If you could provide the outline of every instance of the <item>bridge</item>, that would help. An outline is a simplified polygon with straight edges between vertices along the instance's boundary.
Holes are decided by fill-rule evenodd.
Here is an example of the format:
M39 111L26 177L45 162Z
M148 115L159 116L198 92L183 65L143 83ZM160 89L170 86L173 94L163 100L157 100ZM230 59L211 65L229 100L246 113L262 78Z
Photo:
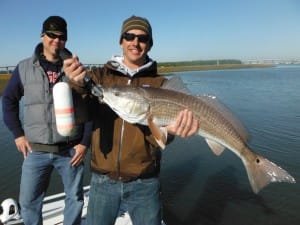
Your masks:
M270 64L274 65L283 64L300 64L300 60L298 59L251 59L247 60L244 60L243 63L246 64Z
M17 66L3 66L1 67L0 65L0 75L3 74L11 74L15 68ZM84 64L85 68L88 68L86 69L90 70L97 67L102 66L104 65L102 64Z

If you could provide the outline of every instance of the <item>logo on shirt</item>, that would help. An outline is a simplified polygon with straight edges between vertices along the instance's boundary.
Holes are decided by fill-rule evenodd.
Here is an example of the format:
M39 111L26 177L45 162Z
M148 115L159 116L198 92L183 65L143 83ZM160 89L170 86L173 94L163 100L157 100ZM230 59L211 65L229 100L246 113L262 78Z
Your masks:
M53 86L55 83L60 74L60 73L53 71L47 71L47 73L49 81L50 87L54 87Z

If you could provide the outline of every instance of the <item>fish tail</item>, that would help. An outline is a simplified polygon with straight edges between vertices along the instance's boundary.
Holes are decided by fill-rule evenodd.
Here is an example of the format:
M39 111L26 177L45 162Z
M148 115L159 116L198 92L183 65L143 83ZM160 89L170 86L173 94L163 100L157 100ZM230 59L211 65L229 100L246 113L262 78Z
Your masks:
M278 166L274 163L263 157L254 153L255 157L251 157L252 159L247 161L243 159L247 172L248 176L252 189L255 193L257 193L263 188L267 185L272 182L283 182L294 183L296 182L294 178L286 171Z

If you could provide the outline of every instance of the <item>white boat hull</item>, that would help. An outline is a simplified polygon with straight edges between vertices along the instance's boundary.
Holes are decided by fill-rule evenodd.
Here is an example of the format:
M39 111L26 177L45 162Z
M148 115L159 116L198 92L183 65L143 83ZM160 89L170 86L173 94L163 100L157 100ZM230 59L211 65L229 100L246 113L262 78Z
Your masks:
M45 197L43 206L42 210L43 222L44 225L62 225L63 223L63 213L65 205L64 201L65 193L60 193L58 194L57 194ZM86 219L87 209L89 197L89 186L85 186L84 189L84 204L82 212L82 220L81 225L87 225L86 223ZM124 212L118 217L115 223L115 225L132 225L132 223L129 215L128 212ZM19 214L17 216L4 223L4 225L22 224L22 219ZM2 217L0 217L0 220L2 220ZM163 223L162 221L162 225L166 225ZM2 224L1 222L0 225Z

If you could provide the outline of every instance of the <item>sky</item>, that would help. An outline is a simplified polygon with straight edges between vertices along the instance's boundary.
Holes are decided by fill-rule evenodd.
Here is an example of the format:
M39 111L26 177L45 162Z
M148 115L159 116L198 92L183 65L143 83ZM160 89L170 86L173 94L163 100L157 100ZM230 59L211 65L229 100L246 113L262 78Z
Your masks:
M64 17L68 24L68 40L65 46L80 58L81 62L87 64L103 64L114 55L121 55L122 53L119 43L120 32L123 21L133 15L144 17L150 21L153 31L154 44L149 54L151 58L159 62L223 59L255 60L262 59L282 59L287 60L300 59L300 1L295 0L151 0L78 0L0 0L0 66L15 66L19 61L32 55L35 47L41 41L40 36L43 22L48 16L57 15Z

